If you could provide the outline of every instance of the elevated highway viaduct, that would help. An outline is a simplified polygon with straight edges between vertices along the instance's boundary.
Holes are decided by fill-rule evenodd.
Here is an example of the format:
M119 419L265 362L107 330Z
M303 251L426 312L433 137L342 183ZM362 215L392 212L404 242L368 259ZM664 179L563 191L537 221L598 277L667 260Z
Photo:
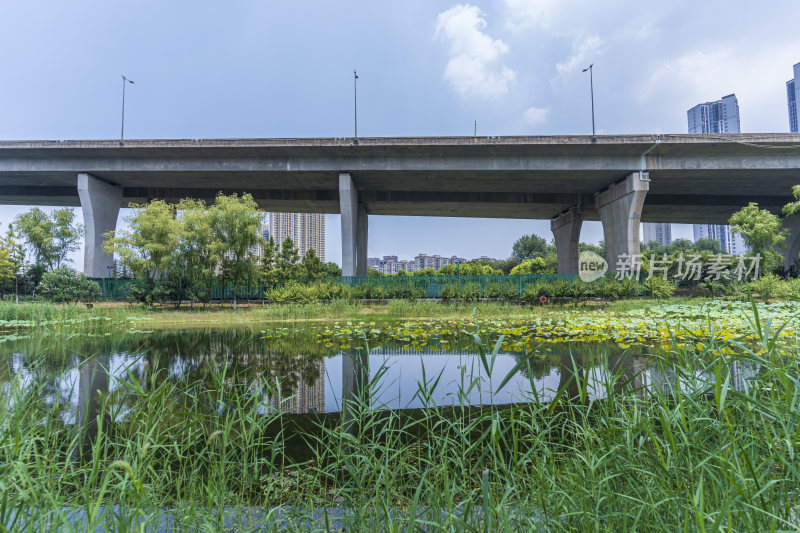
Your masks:
M559 257L559 272L577 272L578 240L583 220L601 220L611 268L619 255L639 253L639 222L709 223L725 224L732 213L751 202L777 213L792 198L791 187L800 183L800 134L775 134L458 137L252 139L81 141L0 141L0 204L81 206L87 231L84 271L91 277L104 277L113 259L101 252L102 234L114 229L120 207L157 198L175 202L185 197L212 200L218 192L249 192L264 210L342 214L343 273L347 275L365 275L369 215L404 215L533 219L550 219ZM800 224L788 224L790 235L786 263L796 262L800 248Z

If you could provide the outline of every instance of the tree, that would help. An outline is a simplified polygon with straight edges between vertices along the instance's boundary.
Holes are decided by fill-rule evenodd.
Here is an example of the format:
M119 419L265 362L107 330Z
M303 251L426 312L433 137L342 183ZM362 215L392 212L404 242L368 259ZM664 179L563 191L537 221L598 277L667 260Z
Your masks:
M511 270L511 275L524 274L539 274L548 272L548 265L543 257L538 257L525 260Z
M257 258L253 252L253 248L258 244L264 244L264 238L259 234L259 230L263 216L251 195L246 193L240 197L235 193L228 196L221 193L216 198L214 205L210 210L211 224L214 234L214 239L219 245L219 255L224 276L230 278L233 284L233 309L237 308L238 289L244 280L257 277L258 272Z
M534 234L523 236L514 243L512 250L513 257L522 260L529 258L540 257L544 257L552 246L548 244L545 239Z
M10 224L6 233L5 237L0 237L0 284L2 284L3 288L13 280L15 300L18 304L19 292L19 281L23 273L24 261L24 249L22 245L18 240L14 231L13 224Z
M130 204L135 212L124 220L130 226L130 231L113 231L106 234L103 246L104 253L117 255L121 263L129 267L136 277L147 281L145 291L140 299L151 304L156 278L167 273L177 251L181 235L181 225L175 215L175 207L161 200L154 200L144 205Z
M342 270L340 266L334 262L325 262L322 267L322 273L323 277L342 277Z
M304 255L300 264L303 276L310 279L317 279L322 277L322 263L315 251L312 247Z
M213 226L211 215L204 202L186 198L177 205L178 220L180 224L179 230L178 259L175 266L182 267L182 272L176 272L176 268L171 269L171 275L180 274L187 281L184 285L192 301L207 298L209 307L211 307L211 289L216 267L219 263L219 253L223 244L217 241Z
M578 248L579 252L589 251L595 253L601 257L605 257L605 246L603 241L601 241L600 245L596 245L588 243L579 243Z
M299 271L298 264L300 257L299 252L291 238L287 237L281 244L280 250L276 256L276 260L275 277L282 281L286 281L301 275Z
M783 213L785 217L788 217L796 215L800 212L800 185L796 185L792 187L792 191L795 201L788 204L783 207Z
M716 239L706 238L702 238L704 239L699 239L695 242L693 247L695 251L702 253L703 252L709 252L712 254L718 254L722 253L721 243Z
M732 231L741 234L745 242L753 255L760 254L762 259L762 271L771 272L780 262L780 256L777 250L783 248L786 238L786 230L781 229L782 223L779 217L766 210L759 209L758 204L751 201L747 206L733 214L729 221Z
M84 227L75 221L75 211L70 208L57 209L48 216L45 212L38 208L34 208L29 211L20 215L15 218L14 224L19 233L25 240L27 246L31 251L36 263L43 265L47 269L58 268L67 262L67 255L79 248L79 240L84 232Z
M94 302L100 299L102 295L97 282L89 279L82 273L78 273L66 268L58 268L43 275L39 288L38 295L42 298L51 302L60 303Z

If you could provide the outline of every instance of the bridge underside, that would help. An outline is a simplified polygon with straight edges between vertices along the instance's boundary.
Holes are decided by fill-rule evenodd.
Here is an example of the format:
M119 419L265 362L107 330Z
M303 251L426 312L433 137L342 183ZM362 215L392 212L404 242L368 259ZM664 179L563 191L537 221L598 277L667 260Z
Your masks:
M356 173L350 174L370 215L444 216L449 217L551 219L572 206L579 205L585 210L585 220L601 220L594 207L594 193L622 179L626 172L593 177L588 171L578 185L568 176L532 177L526 182L499 172L480 181L438 176L429 178L411 190L410 182L398 183L395 188L376 188L372 179L360 179ZM274 211L293 212L339 213L338 172L305 180L300 176L241 176L221 173L214 178L203 176L187 176L180 173L160 173L150 176L92 172L94 176L106 182L122 186L122 207L155 199L163 199L175 202L188 197L212 201L218 193L250 193L262 209ZM759 179L734 179L731 175L698 177L672 176L667 172L649 171L651 182L642 213L642 222L702 223L725 224L733 212L753 201L777 214L791 199L791 186L800 183L800 174L779 171L759 173ZM0 205L81 206L76 185L66 183L68 176L20 174L0 177ZM737 183L723 187L726 194L707 189L703 184L717 179ZM448 190L435 190L430 187L445 183L453 188ZM757 185L766 182L771 186L767 189ZM70 173L71 181L75 182L76 173Z
M776 213L791 199L791 187L800 183L800 134L743 134L714 136L690 135L649 136L442 138L321 139L166 140L134 141L0 142L0 204L83 206L101 190L115 191L94 208L110 203L113 209L158 198L173 201L190 197L212 201L217 193L251 193L261 207L270 211L343 213L343 190L356 195L352 227L342 229L357 233L366 215L403 215L554 220L554 235L574 235L583 220L599 220L620 230L605 237L616 240L621 254L638 251L638 222L708 223L725 224L732 213L753 201ZM79 175L88 176L79 195ZM360 263L357 258L351 258L355 270Z

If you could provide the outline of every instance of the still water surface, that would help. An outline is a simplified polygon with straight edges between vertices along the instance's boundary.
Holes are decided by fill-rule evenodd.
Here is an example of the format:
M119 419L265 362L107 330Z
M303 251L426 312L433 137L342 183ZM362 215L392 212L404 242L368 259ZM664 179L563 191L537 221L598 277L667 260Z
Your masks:
M675 383L677 378L644 348L620 349L612 345L556 343L542 348L517 371L520 354L498 353L489 374L476 348L468 341L448 349L432 346L416 352L391 341L366 350L364 346L325 352L319 348L311 329L299 339L267 339L258 331L234 329L193 329L113 336L79 337L70 340L35 342L28 340L0 343L0 389L7 398L13 386L35 389L45 403L63 405L61 417L68 424L83 416L78 405L91 399L93 392L110 393L133 382L145 389L168 379L188 395L200 388L215 389L236 384L246 386L258 398L265 412L280 405L290 413L339 412L343 399L368 389L370 404L377 408L414 408L438 405L479 405L551 400L561 388L577 395L579 382L585 382L588 399L603 399L610 388L622 385L641 392ZM736 362L731 368L731 385L740 390L757 374L759 368ZM710 379L700 374L694 383L681 382L681 386L706 386ZM118 420L126 415L126 404L122 399L115 407ZM498 387L507 375L513 372L502 388ZM369 385L362 377L369 374Z

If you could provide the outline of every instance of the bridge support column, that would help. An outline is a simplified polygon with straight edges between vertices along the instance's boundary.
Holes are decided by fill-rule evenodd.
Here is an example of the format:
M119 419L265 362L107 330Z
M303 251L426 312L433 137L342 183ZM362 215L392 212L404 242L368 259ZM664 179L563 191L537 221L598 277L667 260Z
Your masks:
M342 239L342 276L366 276L367 270L368 218L365 205L358 201L358 192L349 173L340 173L339 178L339 186Z
M115 229L120 207L122 202L122 188L105 182L90 174L84 173L78 173L77 186L82 208L86 233L85 239L84 272L87 277L98 278L109 277L110 269L114 266L113 255L104 253L102 247L104 234Z
M783 229L787 230L786 246L783 252L783 266L786 271L790 271L798 268L798 255L800 255L800 216L796 215L785 218L783 222Z
M578 207L571 207L551 220L551 229L553 233L557 252L559 274L578 274L578 262L579 252L578 247L583 219L583 215Z
M595 207L600 217L603 227L607 259L609 271L618 271L618 258L624 254L634 256L640 254L640 222L642 209L645 197L649 188L649 172L635 172L630 174L622 181L611 185L608 189L595 193Z

